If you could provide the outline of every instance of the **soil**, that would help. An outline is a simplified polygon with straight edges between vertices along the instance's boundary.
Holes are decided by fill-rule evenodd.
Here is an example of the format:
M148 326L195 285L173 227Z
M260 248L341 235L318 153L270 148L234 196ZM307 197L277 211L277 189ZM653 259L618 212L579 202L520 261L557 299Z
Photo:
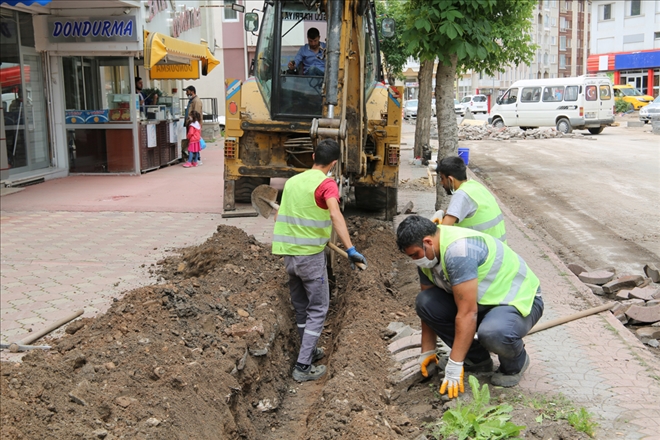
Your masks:
M344 259L332 262L331 309L319 345L325 348L328 374L319 381L300 384L290 378L298 347L298 337L289 300L287 278L281 258L270 254L270 248L235 227L219 226L216 233L202 245L183 249L150 269L160 283L129 291L104 314L81 322L85 325L74 333L46 342L55 345L54 350L30 352L21 363L3 363L0 367L2 439L312 439L418 439L425 431L424 424L440 418L449 404L436 393L440 381L437 375L408 389L399 388L388 379L394 366L387 352L389 322L398 321L417 327L419 323L413 308L418 282L413 264L396 249L392 224L361 217L346 219L355 245L368 258L368 270L354 273ZM564 421L535 422L540 413L512 398L514 390L490 389L496 402L514 402L514 423L527 426L523 436L535 439L587 439ZM461 399L470 399L468 389Z

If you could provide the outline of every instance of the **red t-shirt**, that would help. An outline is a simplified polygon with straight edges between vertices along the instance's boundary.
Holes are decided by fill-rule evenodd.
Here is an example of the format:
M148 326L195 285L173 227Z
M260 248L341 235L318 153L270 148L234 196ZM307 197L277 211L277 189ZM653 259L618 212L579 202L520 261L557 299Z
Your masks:
M331 178L327 178L319 185L315 191L315 199L317 206L323 209L328 209L326 199L335 198L338 202L340 198L339 195L338 187L335 181Z

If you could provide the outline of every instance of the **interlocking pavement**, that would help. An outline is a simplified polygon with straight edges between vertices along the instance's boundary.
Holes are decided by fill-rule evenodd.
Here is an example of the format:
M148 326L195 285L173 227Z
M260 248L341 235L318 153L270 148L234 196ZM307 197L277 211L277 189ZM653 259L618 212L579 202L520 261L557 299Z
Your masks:
M37 331L78 309L84 309L86 318L104 312L115 298L131 288L156 282L147 270L159 260L182 247L200 244L213 234L219 224L228 224L241 228L262 242L271 242L273 220L256 217L222 218L222 151L220 145L210 145L204 152L204 166L192 170L174 166L139 176L80 176L48 181L2 197L0 216L0 333L3 344L27 337L29 329ZM531 364L519 387L528 392L559 392L594 414L598 424L597 439L660 439L660 372L657 359L617 320L606 312L575 321L528 336L525 340L531 359ZM511 247L523 257L541 280L546 309L541 322L567 315L599 304L599 299L575 277L541 240L511 213L506 206L501 206L506 218L507 233ZM399 190L399 208L412 199L417 213L430 217L434 213L435 189L425 191ZM401 179L415 179L426 176L426 168L410 165L412 137L409 124L403 139L410 143L402 148ZM11 358L10 353L2 352L1 359ZM242 210L250 210L250 206L238 206ZM395 225L404 217L396 216Z

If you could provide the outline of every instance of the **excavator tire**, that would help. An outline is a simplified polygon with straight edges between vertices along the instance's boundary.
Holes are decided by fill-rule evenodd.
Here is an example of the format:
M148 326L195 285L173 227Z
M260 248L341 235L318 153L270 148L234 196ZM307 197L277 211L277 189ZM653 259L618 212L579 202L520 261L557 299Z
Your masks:
M251 195L253 190L258 186L264 184L268 185L270 182L270 178L246 177L241 177L236 181L234 193L235 197L235 202L240 203L251 203Z

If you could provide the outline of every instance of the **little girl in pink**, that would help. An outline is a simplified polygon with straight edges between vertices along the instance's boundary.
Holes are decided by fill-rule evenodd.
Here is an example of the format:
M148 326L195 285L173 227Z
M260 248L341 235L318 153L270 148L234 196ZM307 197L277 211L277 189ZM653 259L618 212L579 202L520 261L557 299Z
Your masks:
M189 124L187 132L188 146L189 157L187 162L183 164L183 167L188 168L197 166L199 160L201 148L200 142L201 138L201 116L199 112L195 111L191 111L190 116L193 122Z

